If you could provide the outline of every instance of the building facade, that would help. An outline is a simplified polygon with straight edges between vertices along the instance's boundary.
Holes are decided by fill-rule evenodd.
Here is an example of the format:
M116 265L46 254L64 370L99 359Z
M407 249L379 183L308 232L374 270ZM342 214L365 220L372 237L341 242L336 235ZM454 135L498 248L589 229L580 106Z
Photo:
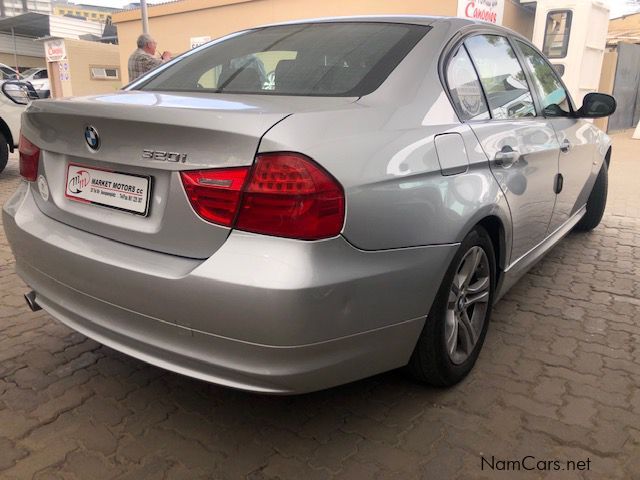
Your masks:
M28 12L33 12L47 14L52 14L52 0L0 0L0 17L13 17Z
M53 5L53 15L69 16L81 18L88 20L105 24L110 22L112 13L116 12L118 9L114 8L80 4L66 1L55 1Z

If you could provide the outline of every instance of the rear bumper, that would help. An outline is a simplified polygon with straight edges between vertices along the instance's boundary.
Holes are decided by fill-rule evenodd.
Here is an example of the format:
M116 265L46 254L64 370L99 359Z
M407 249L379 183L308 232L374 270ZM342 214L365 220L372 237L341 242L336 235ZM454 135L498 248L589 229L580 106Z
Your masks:
M265 393L300 393L329 387L398 367L408 361L444 272L455 251L455 245L372 252L357 250L340 237L322 242L302 242L233 232L223 247L205 262L139 249L72 228L44 216L35 205L28 185L23 184L3 208L5 232L15 254L17 273L36 291L38 303L52 316L80 332L108 346L168 370L228 386Z

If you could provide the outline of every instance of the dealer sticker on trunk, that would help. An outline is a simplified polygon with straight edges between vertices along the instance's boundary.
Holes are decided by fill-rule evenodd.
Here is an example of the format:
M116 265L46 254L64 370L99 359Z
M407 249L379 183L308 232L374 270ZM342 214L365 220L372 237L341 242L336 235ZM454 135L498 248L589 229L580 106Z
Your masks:
M148 211L150 181L149 177L122 173L86 167L81 165L72 164L68 166L65 196L71 200L118 209L142 215L146 215Z

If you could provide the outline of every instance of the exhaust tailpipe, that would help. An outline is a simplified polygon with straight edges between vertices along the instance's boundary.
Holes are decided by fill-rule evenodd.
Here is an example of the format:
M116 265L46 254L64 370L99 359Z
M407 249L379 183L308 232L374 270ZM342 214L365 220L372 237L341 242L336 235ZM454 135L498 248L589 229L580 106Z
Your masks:
M32 290L24 295L25 300L28 306L33 312L38 311L42 309L38 304L36 300L36 293Z

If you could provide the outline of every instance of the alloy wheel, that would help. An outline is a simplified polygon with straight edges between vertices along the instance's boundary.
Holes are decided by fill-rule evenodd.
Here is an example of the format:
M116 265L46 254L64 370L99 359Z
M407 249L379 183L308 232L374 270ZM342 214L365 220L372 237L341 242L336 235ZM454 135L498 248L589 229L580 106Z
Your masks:
M445 321L445 339L447 351L451 362L457 365L462 364L472 353L479 339L485 323L489 306L491 283L491 272L487 255L484 249L479 246L473 246L468 250L459 263L450 288Z

